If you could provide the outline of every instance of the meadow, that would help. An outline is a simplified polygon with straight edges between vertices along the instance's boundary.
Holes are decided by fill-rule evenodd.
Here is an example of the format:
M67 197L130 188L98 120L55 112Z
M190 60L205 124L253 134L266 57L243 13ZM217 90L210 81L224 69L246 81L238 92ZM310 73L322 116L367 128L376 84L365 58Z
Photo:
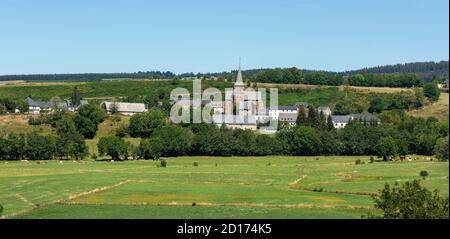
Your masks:
M448 182L449 166L447 162L428 161L422 157L416 161L369 163L369 156L355 156L291 157L269 156L267 157L189 157L167 158L167 167L159 167L158 161L131 161L117 162L84 160L78 161L0 162L0 202L4 208L4 217L9 218L361 218L369 213L376 214L381 213L373 208L373 200L370 195L376 194L386 183L403 182L419 178L420 170L427 170L430 175L421 183L428 188L440 190L440 194L448 196ZM356 159L361 159L365 164L355 165Z

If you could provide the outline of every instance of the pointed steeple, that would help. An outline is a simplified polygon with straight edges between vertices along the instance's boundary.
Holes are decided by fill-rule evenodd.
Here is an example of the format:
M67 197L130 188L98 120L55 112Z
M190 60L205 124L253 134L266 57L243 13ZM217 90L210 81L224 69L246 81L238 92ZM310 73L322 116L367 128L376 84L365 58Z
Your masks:
M241 63L239 59L239 66L236 80L235 85L236 86L245 86L244 82L243 81L242 73L241 68Z

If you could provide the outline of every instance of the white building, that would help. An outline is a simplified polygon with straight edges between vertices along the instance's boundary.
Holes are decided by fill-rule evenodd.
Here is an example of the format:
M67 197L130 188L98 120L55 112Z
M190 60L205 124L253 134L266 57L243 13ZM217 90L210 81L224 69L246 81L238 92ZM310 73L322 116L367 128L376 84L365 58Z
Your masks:
M273 119L275 120L279 120L279 117L281 113L298 114L298 108L295 106L273 106L275 107L270 107L268 111L268 116Z

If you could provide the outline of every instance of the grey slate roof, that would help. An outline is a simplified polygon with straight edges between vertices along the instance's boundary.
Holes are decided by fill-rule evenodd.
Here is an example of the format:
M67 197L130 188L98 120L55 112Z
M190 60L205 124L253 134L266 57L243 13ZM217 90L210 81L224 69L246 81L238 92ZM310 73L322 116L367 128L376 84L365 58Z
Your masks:
M333 115L332 118L332 122L335 123L348 123L353 118L352 115Z
M27 96L26 101L29 106L35 107L46 108L50 108L50 102L44 101L38 101L31 99L33 98L28 97Z
M297 110L297 107L295 106L274 106L269 108L271 109L269 110L289 110L293 111Z
M295 113L280 113L278 117L279 120L282 121L292 122L296 122L297 116L297 114Z
M294 105L297 107L302 107L306 108L310 105L306 102L298 102Z

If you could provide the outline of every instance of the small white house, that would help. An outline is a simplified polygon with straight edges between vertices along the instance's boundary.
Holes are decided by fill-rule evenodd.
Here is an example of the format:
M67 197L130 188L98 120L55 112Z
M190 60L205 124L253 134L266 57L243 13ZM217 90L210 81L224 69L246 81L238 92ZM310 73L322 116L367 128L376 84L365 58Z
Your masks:
M281 113L296 114L298 114L298 108L295 106L274 106L276 107L271 107L268 112L270 117L275 120L278 120Z

